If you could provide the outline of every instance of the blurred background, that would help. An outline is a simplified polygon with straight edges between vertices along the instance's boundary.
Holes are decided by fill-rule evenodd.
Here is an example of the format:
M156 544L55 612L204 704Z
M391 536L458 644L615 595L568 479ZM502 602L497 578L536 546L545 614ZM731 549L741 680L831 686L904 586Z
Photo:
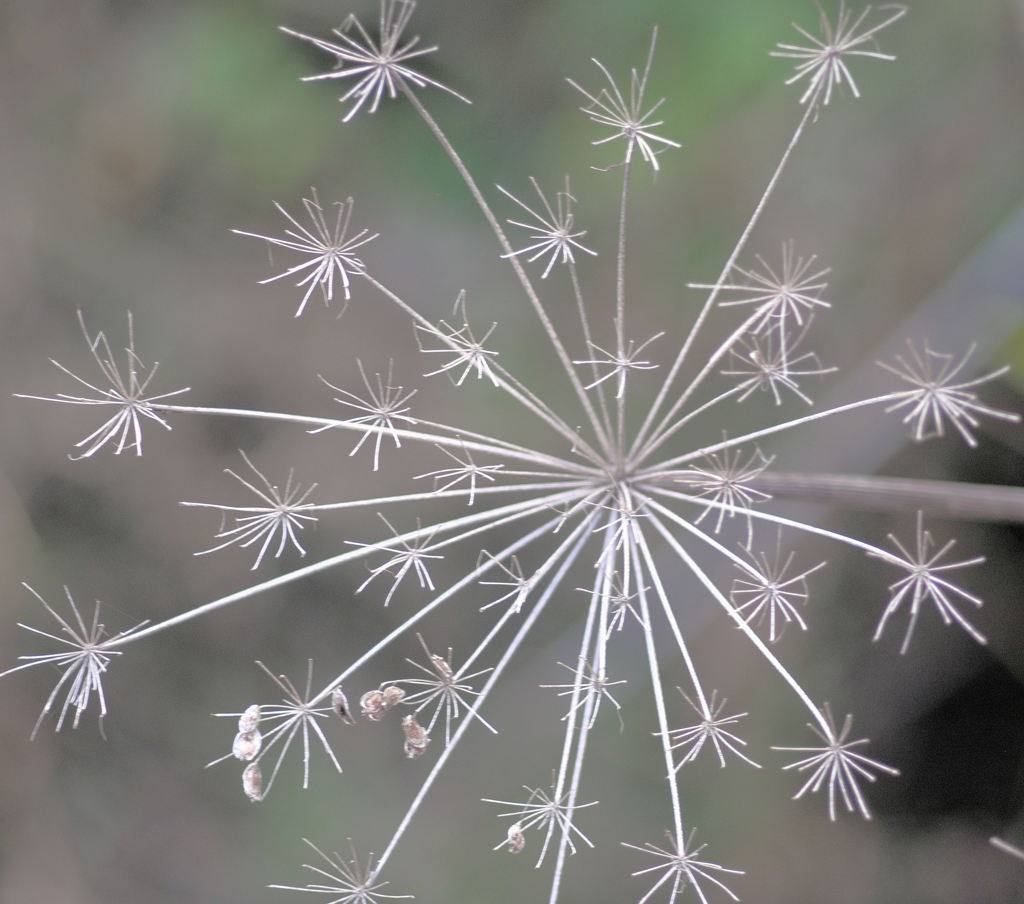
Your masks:
M552 363L537 355L535 322L463 186L411 108L396 102L341 126L337 84L299 82L329 60L276 30L279 24L323 36L351 10L324 0L209 2L11 0L0 7L0 274L0 532L0 670L49 647L15 625L50 626L21 581L60 604L65 583L86 612L98 598L110 633L212 600L254 581L246 551L192 556L214 544L217 516L178 505L183 500L247 504L243 489L223 473L244 449L273 481L318 482L317 500L398 491L423 470L423 450L386 450L382 474L372 475L366 452L349 459L351 436L208 418L174 417L172 434L147 424L146 454L68 461L71 445L98 425L93 411L10 397L75 390L48 359L95 378L75 312L123 348L130 310L142 361L162 361L154 392L189 386L191 403L325 414L338 410L317 374L342 387L358 387L357 356L418 392L416 413L525 437L536 425L499 405L475 378L457 391L424 372L408 322L360 284L343 319L313 296L304 318L293 320L300 295L287 281L257 286L289 259L228 230L281 233L274 200L294 211L313 185L324 202L356 197L353 224L382 234L363 254L370 271L431 317L447 316L458 290L467 289L474 323L498 322L502 361L559 404L564 390ZM90 709L78 731L29 733L56 676L33 668L0 681L0 902L264 903L295 897L265 884L303 884L304 836L331 850L381 850L430 764L409 762L372 727L329 726L346 770L339 778L319 756L307 793L293 759L258 807L241 795L237 766L201 767L229 750L234 723L208 717L279 697L253 660L303 681L308 657L323 683L423 600L410 586L384 611L360 564L266 594L131 647L114 661L104 684L111 710L101 739ZM788 801L798 784L769 746L810 743L794 698L681 575L676 591L707 682L745 712L744 735L764 770L701 761L681 780L686 810L712 860L748 871L730 885L745 901L976 903L1022 901L1024 865L988 848L991 833L1024 845L1024 537L1019 526L929 522L940 541L956 536L956 558L988 557L962 579L986 604L972 619L991 641L984 649L925 612L908 655L898 656L901 623L877 645L869 642L894 575L830 546L798 546L804 568L826 557L831 567L811 579L810 634L788 633L777 651L815 698L856 716L854 734L873 737L872 754L903 772L868 789L876 820L827 822L824 800ZM424 71L473 99L469 108L435 90L421 95L502 217L518 215L491 186L529 198L531 174L554 192L570 172L579 226L602 257L580 265L595 310L611 302L617 177L588 169L615 161L564 79L600 88L594 55L621 77L644 60L654 23L660 30L649 98L665 97L662 132L684 146L634 174L628 275L632 335L684 335L702 299L685 284L714 280L801 116L788 64L766 53L818 19L810 0L639 0L628 4L570 0L432 0L418 9L412 31L441 46ZM811 348L838 371L812 389L819 402L854 400L889 385L872 362L896 354L912 336L957 354L977 342L971 369L1013 368L983 394L996 407L1024 410L1024 4L1017 0L917 4L880 42L899 61L854 65L862 100L838 96L805 137L747 248L774 261L786 239L828 267L830 310L816 321ZM562 701L537 684L563 682L580 625L571 595L496 692L486 712L502 733L470 732L387 871L391 891L432 902L541 898L550 872L491 849L507 826L480 797L517 799L521 783L544 786L556 761ZM603 718L591 743L582 799L602 801L580 823L599 846L570 860L565 901L633 901L645 886L628 872L647 865L617 841L659 842L669 820L640 645L627 637L621 644L625 731ZM994 420L982 425L976 451L954 438L908 445L897 419L874 415L765 446L781 469L901 475L1020 485L1024 469L1024 431ZM912 537L913 514L866 514L805 505L784 510L883 544L886 532ZM309 560L381 534L376 517L324 517L306 539ZM476 601L430 624L430 645L462 658L480 632ZM413 640L360 679L366 687L408 672ZM260 579L296 566L289 556L263 563ZM710 428L748 430L748 408ZM568 301L565 274L555 272L543 289ZM374 3L352 9L373 25ZM449 559L439 577L468 566Z

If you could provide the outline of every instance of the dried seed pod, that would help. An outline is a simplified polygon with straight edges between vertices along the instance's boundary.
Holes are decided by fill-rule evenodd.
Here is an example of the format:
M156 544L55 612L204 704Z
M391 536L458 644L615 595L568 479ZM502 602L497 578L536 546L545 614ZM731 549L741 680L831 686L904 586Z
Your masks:
M238 731L241 733L250 733L256 730L260 720L261 712L261 708L259 704L251 704L241 715L238 722Z
M402 726L405 736L404 752L407 758L414 759L420 757L431 741L425 728L419 724L414 714L408 714L402 718Z
M357 720L352 713L346 696L343 691L340 685L331 690L331 704L334 711L345 724L355 725Z
M360 699L360 706L364 715L372 721L380 721L388 711L400 702L405 696L405 692L400 686L389 684L380 688L365 692Z
M517 822L508 827L507 836L508 853L517 854L521 852L525 845L525 838L523 833L521 824Z
M253 802L258 802L262 800L262 774L258 762L253 762L248 764L243 771L242 776L242 782L243 790L247 797Z
M427 745L425 744L416 744L407 741L403 748L406 752L406 757L410 760L418 760L423 756L423 752ZM427 738L427 743L429 743L431 739Z
M378 722L382 719L386 712L387 708L384 703L384 697L380 690L375 689L364 693L360 699L360 706L364 715L372 721Z
M235 736L232 747L232 753L237 759L248 762L258 755L261 749L262 739L261 733L257 730L250 731L241 731Z
M402 701L406 694L405 690L397 685L388 685L381 689L382 700L385 710L389 710Z

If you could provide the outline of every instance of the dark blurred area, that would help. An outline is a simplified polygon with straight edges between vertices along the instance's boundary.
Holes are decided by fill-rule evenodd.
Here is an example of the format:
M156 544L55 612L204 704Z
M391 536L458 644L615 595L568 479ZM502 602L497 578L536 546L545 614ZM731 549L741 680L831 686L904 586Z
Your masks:
M341 319L314 295L302 319L293 317L301 292L285 280L260 286L286 260L230 228L275 235L283 226L272 201L294 210L313 185L325 201L355 197L353 222L382 234L364 253L369 270L432 318L449 316L457 292L466 288L475 320L500 323L503 363L561 402L562 382L553 364L534 358L536 323L466 191L414 112L399 101L342 126L336 83L300 83L330 61L276 30L282 24L323 36L352 10L372 24L377 6L309 0L243 3L10 0L0 7L0 338L0 614L0 671L48 647L16 624L51 628L22 581L57 603L66 584L86 613L99 598L109 633L165 618L296 566L295 556L267 560L254 577L247 551L193 556L215 544L216 515L179 506L181 500L239 502L240 448L277 482L291 469L323 499L399 492L428 466L385 445L380 476L347 437L241 420L174 416L172 433L148 423L144 453L68 461L74 443L98 426L94 411L11 397L76 391L50 358L93 380L76 313L123 348L131 311L139 356L161 362L154 392L190 386L189 403L329 415L337 409L322 382L357 385L357 357L418 392L417 411L528 439L536 422L492 403L484 381L455 390L425 373L408 320L359 283ZM309 792L293 758L261 805L245 800L233 764L202 768L228 751L234 724L209 717L279 696L253 660L301 681L310 657L324 682L410 613L422 596L405 587L387 610L374 593L355 594L367 571L361 564L308 578L125 648L103 682L110 708L102 740L91 708L77 731L30 730L57 676L32 668L0 681L0 903L234 904L289 900L267 883L302 884L306 836L328 850L382 850L430 764L405 762L398 742L382 753L381 731L332 725L345 774L317 757ZM730 887L758 904L1000 904L1024 900L1024 864L988 847L992 833L1024 847L1024 526L933 521L938 542L957 537L956 558L987 557L962 580L986 605L969 616L990 641L984 648L925 611L908 654L898 655L902 627L870 643L893 573L816 541L799 547L801 560L830 562L811 582L810 633L789 632L775 650L816 698L855 715L855 734L873 738L870 753L902 771L867 788L876 819L829 822L819 797L790 802L797 781L771 747L811 743L804 713L783 684L690 585L678 585L706 681L749 716L744 734L763 770L700 761L681 782L685 808L713 860L748 872ZM876 365L916 338L959 354L976 342L972 369L1012 368L980 393L994 406L1024 412L1024 2L918 3L880 41L897 62L863 61L853 70L863 97L837 96L804 138L747 247L772 259L790 237L829 268L830 310L815 321L813 351L840 370L813 389L817 401L852 400L887 385ZM471 107L433 90L421 95L502 217L513 216L492 185L528 196L530 175L554 187L570 172L579 225L602 256L579 267L595 305L612 303L617 178L589 169L610 159L565 77L596 86L594 55L619 75L642 63L654 23L660 32L649 97L666 96L663 132L684 144L633 178L628 279L635 335L685 334L703 298L685 285L715 279L801 116L788 65L766 52L818 20L811 0L423 1L412 30L441 51L424 59L426 73L472 98ZM580 625L569 606L523 654L486 709L501 735L470 731L387 871L388 891L434 902L546 897L551 868L491 851L505 830L484 798L515 799L522 784L543 785L557 760L562 701L536 685L566 680L554 663L571 658ZM640 641L622 671L625 732L611 718L594 729L582 796L602 802L581 821L598 846L569 859L564 901L634 901L645 888L620 840L658 843L670 821ZM954 436L918 446L907 442L895 415L784 437L769 449L783 468L1022 485L1024 428L985 420L975 450ZM801 503L786 510L884 546L886 533L913 536L914 514L857 513ZM338 513L304 537L310 562L381 532L373 515ZM433 647L467 653L480 633L475 603L430 626ZM442 565L440 581L476 564L476 552ZM368 668L366 687L392 676L383 665ZM714 429L744 430L741 409ZM558 271L548 281L571 304Z

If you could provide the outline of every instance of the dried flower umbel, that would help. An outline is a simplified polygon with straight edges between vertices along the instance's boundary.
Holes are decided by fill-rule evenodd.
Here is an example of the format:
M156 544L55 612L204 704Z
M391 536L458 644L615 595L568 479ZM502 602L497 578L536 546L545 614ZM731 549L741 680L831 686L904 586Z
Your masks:
M57 364L88 396L59 394L48 401L112 407L114 414L77 445L83 458L103 450L142 452L142 426L174 414L246 416L304 427L329 439L348 432L372 451L372 472L410 446L441 461L405 493L317 502L288 475L282 490L242 454L255 479L229 472L258 498L249 506L189 502L234 519L201 554L232 546L257 547L255 569L270 556L305 555L297 532L339 509L379 512L386 537L339 543L337 553L146 627L107 637L97 621L67 620L36 595L61 628L59 635L26 628L67 648L31 657L3 675L43 663L63 670L39 720L65 695L56 727L74 710L73 727L95 694L105 715L102 679L110 659L128 644L270 589L349 562L364 562L369 572L357 591L378 594L383 607L418 591L428 598L317 691L310 661L303 690L260 664L284 698L222 715L238 721L231 752L214 762L242 763L243 792L256 803L269 793L289 749L300 748L305 788L313 749L319 746L339 773L345 732L374 731L388 745L400 738L409 768L427 771L419 790L378 858L340 857L307 842L323 861L307 886L273 886L363 904L407 896L383 894L381 876L470 725L495 729L481 714L491 691L554 604L583 609L577 650L557 693L567 698L551 791L528 785L524 801L490 799L509 821L495 850L524 851L531 828L544 832L537 863L554 854L549 902L559 900L569 854L592 843L576 820L600 821L597 801L581 802L587 747L604 703L626 724L615 696L617 638L631 631L641 635L656 718L639 729L657 738L666 793L667 844L621 842L648 864L622 868L648 883L637 899L737 894L725 883L742 872L705 859L685 817L679 774L706 750L723 766L737 759L760 769L740 731L744 713L722 715L725 701L703 683L678 614L683 602L663 578L658 558L666 556L695 579L685 593L716 605L794 694L818 740L811 746L776 747L798 756L782 768L798 775L797 798L823 790L831 820L845 810L871 816L862 785L897 771L868 755L847 714L837 730L829 705L815 699L770 647L789 623L804 629L809 578L822 567L797 564L781 536L815 535L862 551L900 573L881 612L876 640L891 621L904 620L903 651L928 610L984 642L963 611L982 602L950 577L981 558L944 562L953 541L934 540L920 514L913 544L891 537L893 549L776 514L768 487L774 463L758 446L776 434L867 408L902 417L917 442L952 431L972 447L987 418L1016 423L1019 415L986 405L975 391L1004 371L967 377L967 358L919 345L884 367L899 381L888 393L792 417L777 414L788 394L812 406L807 380L832 371L799 347L828 312L826 270L785 240L780 263L748 253L748 240L797 144L837 93L860 95L850 65L856 60L893 60L876 41L905 11L897 5L821 17L820 35L797 29L807 43L779 45L773 55L794 60L804 113L743 233L713 282L691 284L707 294L694 323L648 336L630 336L625 268L629 235L629 184L640 169L658 170L680 143L663 134L662 101L647 97L657 34L643 63L623 83L598 61L595 81L572 81L604 154L601 170L621 182L621 214L614 239L617 276L612 291L587 297L577 269L577 251L592 257L600 242L576 225L567 178L551 201L531 175L529 202L501 187L493 199L508 206L508 224L526 235L513 243L486 195L419 97L429 87L466 99L415 68L434 49L405 34L415 5L411 0L381 0L376 31L351 17L327 40L283 29L329 55L334 67L318 76L343 86L344 123L399 98L412 106L450 159L496 239L496 255L507 260L569 388L573 409L562 412L502 364L499 328L475 322L466 293L458 294L451 320L431 320L369 270L357 252L379 235L351 225L352 200L324 205L314 189L301 206L276 204L289 224L281 237L238 231L303 258L264 282L296 278L301 315L317 289L326 303L371 295L410 316L428 377L451 381L453 393L471 381L522 406L546 431L544 442L485 434L461 423L435 423L412 413L410 393L393 382L393 364L360 372L365 391L331 386L343 411L319 416L170 404L174 392L151 395L129 320L126 375L118 368L104 333L83 333L104 381L92 383ZM473 600L460 617L479 611L479 643L460 663L432 651L421 635L428 617L456 598ZM706 411L768 395L769 414L741 435L696 440ZM426 657L413 676L360 687L364 665L399 662L417 638ZM804 495L818 486L856 498L892 486L867 477L851 485L827 475L797 476ZM967 499L972 488L900 481L901 500ZM437 585L430 569L455 547L469 548L472 566L452 583ZM571 336L548 315L564 270L579 324ZM723 558L737 577L724 589L700 563L708 551ZM408 510L425 500L450 503L450 517L422 523ZM696 351L712 317L723 321L726 338L705 358ZM674 686L698 717L678 727L665 694ZM660 365L656 340L675 351ZM267 781L259 763L276 751ZM527 268L533 264L546 295Z

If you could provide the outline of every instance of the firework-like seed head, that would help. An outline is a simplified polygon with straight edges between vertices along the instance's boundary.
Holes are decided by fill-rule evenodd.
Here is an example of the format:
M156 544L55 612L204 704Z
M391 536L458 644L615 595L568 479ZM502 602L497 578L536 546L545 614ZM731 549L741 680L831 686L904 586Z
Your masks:
M757 448L745 458L741 449L727 447L707 454L704 465L692 467L673 478L678 482L696 491L698 500L705 500L703 510L695 520L695 524L701 523L712 511L716 512L714 531L720 533L725 517L732 518L739 514L746 519L747 527L746 548L750 549L753 542L752 508L756 503L770 500L770 495L754 487L755 480L772 464L772 459L765 456Z
M532 222L509 219L509 223L530 232L530 244L522 248L502 255L502 259L524 255L530 263L547 256L548 260L541 275L541 279L546 279L556 264L575 264L575 249L596 257L597 253L577 241L586 235L586 230L572 232L573 222L572 206L574 199L569 190L569 177L565 176L565 189L557 193L554 208L550 203L533 176L530 180L544 208L544 213L539 213L501 186L496 186L500 191L533 218Z
M417 475L413 479L433 478L435 491L440 493L464 483L468 484L467 505L473 506L475 500L478 483L482 481L493 483L497 476L504 468L503 464L488 465L482 466L476 465L469 450L463 447L458 454L443 446L437 446L438 450L455 462L457 466L440 469Z
M776 551L772 557L763 552L751 556L752 562L737 562L736 566L743 576L734 579L730 595L737 614L741 616L746 624L760 627L767 621L769 642L774 643L780 638L787 625L795 624L805 632L808 627L800 610L808 598L806 578L826 565L822 562L794 575L791 570L795 553L789 552L784 558L781 553L781 537L777 535Z
M621 632L629 615L642 629L646 629L646 623L636 604L640 593L650 590L648 585L631 591L627 586L618 572L614 572L611 577L611 590L608 598L609 608L609 613L608 627L606 633L608 637L614 632ZM585 593L592 593L592 588L581 587L576 589Z
M930 601L946 625L956 623L980 644L986 643L986 637L973 626L959 610L954 600L958 598L978 608L982 607L982 600L952 582L945 575L952 571L983 563L983 556L952 562L942 561L957 543L951 538L936 550L934 537L924 528L923 515L920 511L917 515L914 548L910 549L891 533L887 537L899 552L899 556L880 551L872 552L873 556L905 570L907 575L889 586L890 598L876 629L873 640L877 640L881 637L890 618L902 608L907 608L909 616L900 651L901 655L907 651L923 604Z
M94 385L51 358L52 364L92 393L86 396L60 393L50 397L15 393L16 397L78 405L114 408L114 413L98 428L74 445L82 451L71 455L72 459L89 458L105 446L111 446L115 455L134 448L136 455L142 456L142 419L156 422L168 431L171 427L159 412L161 402L187 392L188 387L156 395L146 395L158 368L158 362L147 369L136 351L132 315L128 314L128 341L125 351L125 366L123 370L118 364L104 332L89 335L82 312L78 310L78 321L91 353L107 385Z
M460 291L454 305L455 315L461 319L461 326L456 327L441 319L437 326L416 322L416 336L421 353L447 355L451 358L437 369L424 373L426 377L442 374L447 374L455 385L461 386L469 374L475 371L478 380L487 377L495 387L499 386L499 379L492 363L499 353L485 346L498 324L494 321L481 338L476 338L469 324L466 312L466 291ZM428 347L424 341L438 342L441 347Z
M717 877L722 874L744 875L744 871L725 867L712 862L700 859L699 855L708 845L692 846L695 830L691 830L689 837L684 840L670 832L666 832L669 842L668 848L662 848L650 843L639 845L623 842L622 846L656 858L655 864L631 873L635 877L650 875L656 876L655 882L639 900L636 904L646 904L661 888L668 887L667 901L673 902L686 887L692 888L702 904L709 904L701 883L709 882L724 892L735 902L740 899Z
M224 471L257 496L264 504L253 506L231 506L211 503L183 502L185 506L213 509L221 513L223 520L230 515L234 521L232 526L223 525L215 537L222 542L210 548L196 552L195 555L206 555L234 545L244 548L258 545L258 552L251 570L257 570L268 550L276 544L274 558L279 558L290 544L302 557L307 553L298 538L298 532L319 519L310 513L316 509L315 505L307 501L317 485L313 484L304 490L294 482L294 474L290 469L283 488L271 483L255 466L245 453L241 452L243 459L255 476L258 483L251 482L230 469Z
M356 593L362 592L375 578L385 575L391 576L392 582L384 601L384 607L389 606L392 598L402 580L410 571L415 574L421 589L435 590L434 585L427 567L427 560L441 560L442 555L429 553L435 529L423 530L418 519L416 530L400 536L388 519L380 512L378 515L395 537L393 541L370 544L347 541L348 545L390 553L389 557L381 564L370 569L370 575L358 586Z
M782 768L809 774L792 799L799 799L808 793L816 793L823 788L827 789L829 819L835 821L837 817L837 801L841 801L848 812L858 812L866 821L872 818L860 785L860 780L875 781L879 772L896 777L900 771L867 756L854 749L870 743L868 738L847 741L852 727L852 716L847 714L842 727L837 733L829 704L822 706L823 717L821 724L807 723L809 728L824 742L823 746L805 747L772 747L775 750L808 754Z
M815 36L797 24L792 25L810 45L800 45L780 42L770 55L775 57L796 60L794 72L785 82L790 85L806 78L807 83L799 102L816 108L830 103L833 90L845 84L854 96L860 98L860 93L848 66L848 60L854 56L892 62L896 58L877 49L875 39L880 32L906 15L906 7L899 5L886 5L878 7L879 17L872 17L872 7L868 4L855 18L842 0L834 24L829 19L820 3L815 0L818 7L821 37Z
M352 79L352 84L339 99L340 103L350 105L342 120L348 123L364 106L370 114L376 112L384 96L395 99L399 92L408 93L410 85L418 88L435 87L467 103L471 102L457 92L411 68L408 62L436 51L437 46L419 47L419 36L404 38L404 32L416 7L414 0L380 0L379 35L375 39L354 15L350 15L340 28L332 30L338 41L333 41L310 36L285 27L281 29L285 33L310 43L336 58L335 69L331 72L305 77L303 81Z
M622 139L627 143L622 161L606 169L613 169L630 163L635 150L657 172L660 167L657 156L668 148L681 148L680 144L655 132L665 121L654 118L664 102L664 97L645 109L645 93L653 59L658 29L654 29L646 62L641 75L636 68L631 70L628 91L623 92L607 68L596 59L592 58L608 84L595 93L590 92L571 79L567 79L568 83L585 97L589 103L580 109L595 123L613 130L612 135L591 142L596 146Z
M777 406L783 404L783 393L791 393L808 405L812 405L814 400L799 386L802 378L837 372L837 368L823 366L815 352L796 353L814 321L808 316L803 325L793 337L788 336L779 329L751 333L743 337L730 349L729 356L732 362L729 368L719 371L723 376L740 378L735 388L737 402L746 402L756 391L769 392Z
M816 254L804 257L795 254L793 241L787 241L782 245L781 264L773 267L762 255L755 255L760 269L733 268L743 279L738 282L725 281L713 284L689 283L689 288L709 290L717 297L721 293L726 293L724 298L718 301L719 307L752 306L753 310L749 322L750 332L757 333L774 332L782 359L788 358L788 349L797 344L803 333L793 333L794 329L804 326L815 310L831 308L831 303L821 297L828 285L823 279L829 272L828 268L815 269Z
M725 753L729 752L756 768L762 767L742 751L748 743L728 729L746 716L745 712L727 716L720 715L727 701L724 697L719 701L715 690L708 699L701 695L697 703L678 686L678 691L701 719L698 723L669 731L667 735L671 743L670 750L683 750L683 755L674 767L676 773L686 764L694 761L708 742L713 746L722 768L727 764Z
M641 359L640 355L647 346L665 334L662 330L638 345L631 339L622 352L606 350L592 341L589 347L600 356L590 359L573 360L572 364L593 367L598 369L607 368L607 372L595 379L584 387L588 390L598 386L607 380L615 378L616 384L615 399L621 399L625 396L627 378L634 371L655 370L658 365L646 360Z
M571 698L570 710L562 717L564 722L580 710L585 714L587 728L591 730L596 722L602 700L607 699L615 709L619 719L621 732L623 725L620 705L608 688L628 683L626 679L613 681L608 678L603 668L596 669L588 662L583 662L578 669L559 661L558 665L570 671L576 677L572 684L543 684L539 687L559 689L558 696L567 696Z
M513 554L509 557L508 564L503 561L496 559L486 550L482 550L478 559L478 569L483 561L491 561L509 580L479 580L481 586L505 587L510 588L500 596L480 607L481 612L508 600L512 600L511 611L518 613L531 590L534 584L532 577L525 576L517 556Z
M307 287L294 316L299 317L303 312L314 290L319 288L326 307L334 298L335 278L340 281L346 305L351 296L351 276L365 273L363 261L353 252L379 236L364 229L350 236L348 232L354 202L350 197L344 202L335 202L336 211L333 226L328 222L327 213L320 204L316 189L312 187L309 198L301 200L310 224L304 225L277 202L273 204L291 226L284 231L284 237L269 236L236 229L231 230L237 234L262 239L268 243L268 251L277 246L307 258L277 274L260 281L261 285L294 276L298 276L297 287Z
M553 835L557 831L565 841L570 853L576 853L576 841L580 841L593 849L594 844L574 823L574 812L597 805L598 801L583 803L571 802L567 793L560 795L553 788L551 793L539 787L535 788L524 785L527 796L525 802L483 798L484 802L513 808L507 812L497 814L499 818L511 818L515 821L509 826L505 837L491 849L496 851L504 847L511 853L519 853L525 845L525 832L535 828L543 830L545 835L536 865L541 866L548 850Z
M100 732L107 709L102 680L112 657L120 654L115 645L144 626L146 622L112 636L104 638L105 630L100 618L100 602L96 603L91 621L85 621L67 586L64 591L71 614L70 619L63 616L29 585L23 584L61 628L59 634L52 633L21 623L17 625L30 633L55 641L62 649L58 652L18 656L24 662L0 673L0 678L37 665L53 666L60 670L60 677L44 704L30 736L34 739L44 718L51 710L63 689L65 697L58 716L55 731L61 730L69 713L73 711L71 727L77 729L82 715L94 696L98 699Z
M472 714L493 733L497 734L496 729L473 709L471 700L479 695L469 682L493 670L489 668L466 674L464 666L456 669L452 663L453 649L448 647L447 659L432 653L421 635L416 634L429 662L429 667L409 658L405 661L427 676L401 679L396 683L422 689L411 693L403 693L404 703L415 707L414 713L418 714L433 704L434 708L425 730L428 735L433 729L443 711L445 718L445 746L450 745L452 721L460 717L464 710Z
M387 372L369 372L357 361L365 392L331 387L344 410L335 417L168 404L148 390L154 374L136 355L130 320L126 365L118 367L104 335L83 332L104 379L93 386L60 366L86 393L51 400L109 407L115 414L78 445L86 457L104 447L141 452L141 423L173 414L246 417L292 429L354 432L352 454L372 446L373 471L380 469L383 442L416 457L410 475L440 450L444 463L398 489L364 490L335 503L313 503L291 475L276 485L242 455L250 473L227 472L257 497L249 507L187 502L219 511L223 523L210 552L232 545L254 548L256 568L271 551L304 553L299 532L329 512L378 513L386 529L362 542L346 539L320 559L180 613L141 631L104 639L98 616L65 618L35 595L62 628L53 634L26 628L62 645L63 652L27 657L13 671L44 663L62 670L39 720L65 695L56 725L77 721L94 696L106 713L101 678L122 644L358 560L370 571L356 590L371 590L387 607L408 575L425 598L388 613L381 634L316 692L310 660L304 686L259 664L281 693L276 703L250 703L231 713L233 738L221 761L240 771L243 791L255 803L269 794L288 751L298 751L307 788L313 747L320 745L339 773L330 732L349 736L360 714L366 731L402 747L422 782L376 863L320 850L308 885L277 887L319 896L327 904L375 904L391 897L378 877L412 824L462 739L478 723L494 731L482 714L511 664L541 655L570 622L579 629L561 667L572 675L553 687L565 703L550 790L527 786L519 801L487 800L503 807L499 848L515 854L540 834L538 865L553 853L549 904L559 902L567 857L592 842L575 824L584 796L587 757L606 739L593 730L602 705L613 708L623 729L621 674L649 686L653 710L640 730L657 738L659 774L672 827L667 845L625 845L644 855L642 904L687 893L737 898L726 883L739 872L705 859L686 827L682 768L710 750L722 766L735 757L758 769L738 728L745 714L702 686L699 643L689 611L706 604L726 619L810 714L815 746L791 748L798 798L824 790L831 819L841 808L870 817L861 784L897 770L866 756L848 715L840 728L770 647L790 622L803 629L808 577L822 566L800 570L791 554L754 552L764 530L786 530L862 550L900 571L877 629L906 615L905 650L925 603L981 641L960 610L981 602L948 578L979 559L950 560L952 541L937 546L919 515L915 541L886 549L782 512L766 490L813 500L868 502L899 486L899 505L962 502L974 489L902 478L774 472L761 448L813 422L831 425L853 410L899 413L918 441L955 429L971 447L984 419L1019 420L978 400L974 389L1005 371L965 380L967 361L914 345L886 368L902 382L892 392L792 416L782 402L791 394L811 405L803 380L831 371L801 347L814 318L827 316L825 268L784 241L779 259L739 263L802 135L840 86L859 93L848 66L851 57L890 58L873 47L876 34L903 15L902 6L850 15L843 3L808 46L780 45L775 54L795 60L806 107L750 217L713 281L694 285L708 292L694 318L676 327L657 375L653 357L651 328L635 308L645 294L629 284L638 219L630 208L633 163L658 170L663 152L680 144L661 135L660 102L647 99L656 33L645 61L622 86L600 62L600 87L582 92L587 116L603 131L594 143L621 151L611 169L622 178L619 216L612 221L615 279L593 290L578 279L576 253L593 254L575 224L569 181L552 198L531 178L537 201L526 202L499 187L520 218L506 221L529 236L514 244L472 174L422 101L420 88L444 86L418 71L418 59L435 50L406 35L414 7L412 0L381 0L376 31L350 16L329 41L289 32L334 57L336 69L315 77L341 83L345 121L401 94L446 154L474 200L540 329L540 342L498 359L494 324L470 324L464 291L447 320L434 317L428 299L407 300L369 271L359 254L376 235L351 228L352 201L322 206L315 191L288 212L280 237L244 232L295 258L264 282L289 279L301 290L297 316L316 292L343 308L356 282L409 319L428 371L459 387L471 376L496 399L497 427L472 429L471 406L449 404L441 421L411 418L408 393ZM376 668L415 632L422 648L409 677L357 679L354 672ZM469 654L432 650L419 633L447 614L457 621L460 648L476 636ZM751 399L756 390L772 395L763 418L744 408L741 432L717 441L713 431L741 419L718 406ZM677 678L695 715L674 723L666 699ZM554 310L561 277L540 285L558 264L567 276L576 310ZM519 431L501 404L516 408L545 432ZM510 369L522 350L532 371L521 379ZM350 702L343 689L359 680L370 689ZM435 583L432 565L444 553L452 558ZM737 568L731 594L723 571ZM477 584L497 588L478 600ZM628 621L629 637L611 643ZM583 582L585 599L568 591Z
M344 860L339 853L327 854L308 839L302 839L327 864L327 868L317 865L303 864L303 868L313 873L319 879L304 886L289 886L273 884L267 887L284 890L310 892L322 896L335 896L325 904L375 904L382 900L412 899L413 895L402 895L386 894L380 891L389 882L379 882L377 871L373 867L373 854L368 855L366 864L361 867L351 837L349 841L350 857Z
M960 382L953 381L964 369L975 349L973 345L959 360L953 355L933 351L926 342L920 350L908 340L908 356L896 355L896 365L876 362L883 368L915 388L893 394L894 402L886 408L886 412L908 409L902 422L911 426L914 440L921 441L945 435L947 424L952 425L971 448L976 447L977 441L972 431L980 426L980 415L1019 424L1021 415L991 407L980 401L973 388L992 381L1006 373L1010 367L1005 366L976 378Z
M389 359L386 378L382 378L379 372L375 374L375 383L370 383L361 361L357 359L357 364L367 395L363 397L334 385L321 376L321 380L332 389L341 394L335 401L363 413L345 420L346 424L363 426L359 438L348 455L354 456L369 438L373 437L373 471L379 471L381 443L384 437L389 435L396 449L402 448L399 430L403 426L413 426L418 422L409 415L410 408L407 404L417 390L404 391L404 387L393 384L393 359ZM332 424L310 432L320 432L339 426Z

